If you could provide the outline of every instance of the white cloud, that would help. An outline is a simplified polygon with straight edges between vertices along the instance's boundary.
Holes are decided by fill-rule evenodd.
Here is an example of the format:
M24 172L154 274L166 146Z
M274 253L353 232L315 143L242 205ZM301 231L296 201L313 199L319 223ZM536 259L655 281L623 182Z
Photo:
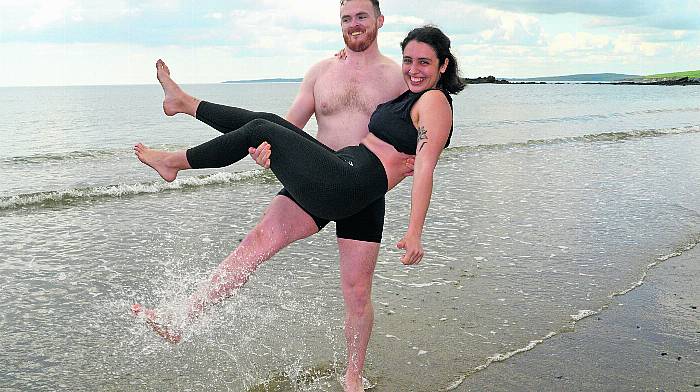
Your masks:
M609 47L611 41L609 37L605 35L598 35L586 32L577 32L571 33L567 32L555 35L549 42L548 48L550 55L556 55L564 53L578 53L599 50L603 50Z
M0 14L0 32L33 32L62 27L72 24L84 22L110 22L140 12L139 8L129 7L127 0L113 0L109 1L103 0L94 1L80 0L55 0L49 1L31 0L20 2L13 1L2 5L2 14Z
M186 48L179 46L146 47L137 45L119 44L0 44L0 52L4 53L0 61L0 86L36 85L40 86L126 84L154 84L154 64L156 59L163 58L169 63L179 83L217 83L225 80L282 77L301 77L312 63L333 53L315 53L316 58L310 58L307 52L274 57L240 56L231 47L219 46L203 46ZM7 61L7 59L22 59L22 61Z
M315 25L335 26L339 26L340 22L339 11L339 2L326 0L283 1L275 0L260 0L256 6L255 9L262 13L274 16L279 21L283 20L295 22L295 26L289 25L289 27L301 27L299 23Z
M219 20L223 19L224 17L223 13L219 12L214 12L206 15L205 14L205 18L207 18Z
M514 44L518 43L525 44L533 44L541 41L542 29L539 23L539 19L535 17L527 15L493 10L484 10L483 16L493 24L492 28L483 30L479 35L486 41L497 41L503 44Z
M72 18L69 17L70 11L76 5L74 1L70 0L57 0L49 2L41 2L40 6L31 14L26 22L20 26L21 30L29 29L32 30L36 30L60 23L65 23L66 19L79 20L80 16L74 13Z
M418 26L423 25L427 23L423 18L413 16L391 15L385 15L385 21L384 26L400 25L401 26L407 25L412 26Z
M672 32L672 36L675 38L673 39L682 40L689 36L689 34L687 31L681 30L676 30Z
M338 1L320 0L281 2L277 0L243 0L199 3L179 0L52 0L0 0L0 69L0 85L35 84L59 84L152 83L152 61L161 55L171 61L182 82L217 82L222 80L301 76L310 65L340 49L343 43L340 31ZM449 35L466 76L522 76L598 72L646 72L698 68L698 32L694 30L700 0L663 3L646 0L632 12L611 9L608 3L587 14L557 14L568 7L581 8L581 4L593 5L600 0L586 0L577 5L555 4L557 10L540 14L534 12L531 3L527 12L513 11L526 5L510 0L433 0L381 0L386 20L378 39L382 52L399 61L399 44L410 28L428 23L437 24ZM143 21L159 26L165 38L146 40L150 26ZM60 42L110 40L99 44L40 44L37 40ZM636 15L653 4L658 5L658 14ZM95 34L95 26L104 29L105 34ZM101 67L94 68L95 58L100 59ZM175 43L180 46L163 46L162 42ZM133 27L133 34L121 33ZM674 21L684 21L673 28Z
M662 44L646 42L640 36L632 34L623 34L614 41L614 53L617 54L627 55L632 54L641 55L649 57L653 57L666 48L666 45Z

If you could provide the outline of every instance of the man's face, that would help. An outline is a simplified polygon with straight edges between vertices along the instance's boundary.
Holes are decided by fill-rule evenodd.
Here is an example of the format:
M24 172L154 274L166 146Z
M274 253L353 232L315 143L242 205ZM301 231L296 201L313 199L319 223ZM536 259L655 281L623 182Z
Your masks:
M368 0L350 0L341 6L340 13L342 30L344 41L348 48L355 52L361 52L367 49L376 41L378 30L383 25L383 16L376 16L372 3Z

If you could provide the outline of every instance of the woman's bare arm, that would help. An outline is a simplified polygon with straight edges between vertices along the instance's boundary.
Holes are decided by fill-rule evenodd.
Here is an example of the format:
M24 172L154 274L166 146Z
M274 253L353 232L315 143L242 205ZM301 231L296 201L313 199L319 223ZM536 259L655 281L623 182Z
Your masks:
M411 200L411 209L407 233L396 246L407 251L401 259L402 263L407 265L419 263L424 254L421 241L422 232L432 193L434 171L441 153L449 136L449 132L452 127L452 112L449 102L442 92L436 90L425 93L415 105L412 114L414 124L418 130L418 137Z

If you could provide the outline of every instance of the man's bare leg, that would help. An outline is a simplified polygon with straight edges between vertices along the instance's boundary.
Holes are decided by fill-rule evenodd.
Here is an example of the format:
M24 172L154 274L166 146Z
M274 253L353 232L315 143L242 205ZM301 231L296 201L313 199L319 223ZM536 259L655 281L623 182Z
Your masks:
M345 376L345 392L352 392L363 391L362 384L362 373L364 366L367 348L373 325L374 316L371 298L372 281L380 245L378 243L359 241L339 238L341 283L345 304L345 331L348 360L348 365Z
M212 275L210 282L190 296L187 306L187 321L191 322L198 317L209 307L222 301L230 296L247 282L250 275L256 270L258 266L288 245L318 232L318 228L312 218L290 199L284 196L276 196L269 205L261 220L236 248L233 252L222 261ZM134 314L143 314L146 318L147 325L160 335L170 342L177 343L180 339L180 333L169 328L158 321L156 311L136 304L131 307Z

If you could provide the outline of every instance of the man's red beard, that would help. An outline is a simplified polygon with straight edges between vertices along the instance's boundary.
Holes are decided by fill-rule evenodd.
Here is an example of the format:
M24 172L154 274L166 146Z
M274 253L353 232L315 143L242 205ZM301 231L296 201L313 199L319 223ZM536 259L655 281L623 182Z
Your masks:
M343 37L345 43L349 49L355 52L361 52L365 50L370 47L377 37L378 30L376 29L374 30L366 30L363 35L363 39L359 40L354 40L351 35L352 31L348 33L343 32Z

